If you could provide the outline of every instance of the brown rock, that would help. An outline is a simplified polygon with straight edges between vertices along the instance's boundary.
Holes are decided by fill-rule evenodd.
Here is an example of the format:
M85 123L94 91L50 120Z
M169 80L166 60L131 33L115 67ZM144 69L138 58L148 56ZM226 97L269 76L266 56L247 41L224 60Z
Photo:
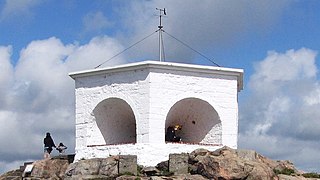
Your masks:
M59 179L64 177L64 174L68 166L69 165L68 160L62 159L46 159L37 161L36 160L33 164L33 168L31 174L32 177L37 178L44 178L44 179L48 178L55 179Z
M0 176L0 180L9 180L7 179L14 180L20 180L22 176L22 171L19 169L15 170L9 171L1 175Z
M258 161L255 154L252 152L247 152L241 151L239 154L236 150L226 147L221 148L217 150L218 151L203 153L203 150L199 151L202 153L191 153L190 162L195 162L191 168L191 173L196 174L200 174L205 177L211 179L264 179L272 179L276 176L274 173L272 168L262 162ZM240 154L241 158L237 155Z
M81 176L94 177L98 178L98 174L101 177L116 177L118 174L118 159L114 157L110 157L106 158L97 158L85 160L81 160L77 162L73 163L69 165L65 172L66 177L71 177L73 178Z

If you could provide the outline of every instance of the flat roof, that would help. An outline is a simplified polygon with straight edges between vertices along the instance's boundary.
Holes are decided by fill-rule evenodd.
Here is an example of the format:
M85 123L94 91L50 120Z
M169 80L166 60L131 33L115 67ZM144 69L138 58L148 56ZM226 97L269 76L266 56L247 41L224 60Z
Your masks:
M98 75L115 72L120 72L134 70L149 68L184 71L189 72L196 72L212 74L217 74L226 75L237 76L238 82L238 91L242 90L243 88L243 77L244 71L243 69L229 68L212 66L198 65L179 63L168 62L152 61L148 60L150 61L145 61L139 62L120 65L103 68L87 70L74 72L69 73L69 76L74 79L78 78Z

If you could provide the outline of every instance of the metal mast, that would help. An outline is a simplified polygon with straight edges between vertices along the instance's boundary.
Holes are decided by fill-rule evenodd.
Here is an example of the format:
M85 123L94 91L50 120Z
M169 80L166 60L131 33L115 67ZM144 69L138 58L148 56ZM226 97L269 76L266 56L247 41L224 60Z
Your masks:
M165 31L161 28L163 28L162 23L162 16L165 15L166 15L166 11L165 8L161 9L160 8L156 8L156 10L159 10L159 20L160 20L158 28L160 29L158 29L159 35L159 56L160 62L163 61L164 61L164 48L163 41L162 32Z

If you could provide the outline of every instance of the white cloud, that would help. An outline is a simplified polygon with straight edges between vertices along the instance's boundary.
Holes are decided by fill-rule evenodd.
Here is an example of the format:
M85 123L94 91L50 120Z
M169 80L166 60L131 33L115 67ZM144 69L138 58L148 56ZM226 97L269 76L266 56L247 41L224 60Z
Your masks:
M93 38L88 44L78 45L77 43L64 45L59 39L54 37L42 40L37 40L30 42L28 46L21 51L19 60L14 68L10 63L11 47L0 47L0 88L1 92L0 125L0 146L6 148L0 148L0 162L8 165L0 167L0 172L2 172L12 165L16 165L15 161L19 162L24 160L33 159L41 159L43 152L42 142L46 132L51 132L56 144L63 141L68 147L69 153L73 152L74 146L74 82L68 75L69 72L77 70L92 69L107 58L117 53L123 47L115 40L106 36ZM103 66L126 62L120 57L115 61L110 61Z
M6 0L3 9L2 8L1 11L0 21L12 16L24 15L28 15L32 12L31 11L30 9L39 4L43 1L40 0Z
M227 48L251 31L266 33L276 24L283 10L291 2L285 1L256 1L248 3L247 1L219 1L205 0L200 2L192 0L163 1L154 0L150 1L130 1L130 3L119 10L122 14L124 27L125 30L131 32L123 41L127 43L135 42L150 33L156 30L159 23L158 17L154 16L159 14L154 8L166 8L167 12L167 16L162 19L165 31L188 44L190 46L198 50L203 49ZM196 54L169 36L164 33L166 58L169 60L184 62L192 62ZM157 36L154 36L152 40L139 45L141 51L146 52L152 52L157 55ZM131 55L141 56L137 50L136 53L132 53ZM152 56L157 59L157 56Z
M121 55L105 63L105 61L109 60L112 57L124 49L117 40L114 39L107 36L99 36L101 37L96 37L92 38L90 42L88 44L80 46L71 54L68 56L66 64L67 64L70 70L74 71L83 70L87 68L93 69L94 68L104 62L104 64L100 67L104 67L111 64L121 64L125 62L123 59L124 57Z
M7 94L9 88L12 82L13 78L13 68L10 62L10 58L12 49L10 46L6 47L1 47L0 45L0 100L1 98L0 108L4 106L5 106L6 103L5 98Z
M252 74L248 83L252 93L245 103L240 105L241 112L240 125L241 138L240 139L240 146L246 148L251 148L263 153L273 158L286 158L293 161L301 168L312 171L319 170L315 167L320 167L319 158L311 158L317 156L315 153L320 146L319 140L320 132L320 113L318 110L320 107L319 100L320 94L317 76L316 58L317 52L304 48L297 50L289 50L284 53L270 52L266 58L256 64L254 74ZM311 152L308 154L302 154L304 158L311 161L303 160L300 154L306 151Z
M289 50L284 54L280 54L272 51L268 53L268 57L262 62L257 65L260 66L255 68L260 70L259 72L252 76L254 82L268 82L272 83L276 81L287 81L304 78L311 78L315 77L317 72L317 68L314 61L316 55L313 51L308 49L303 48L295 52L294 50Z

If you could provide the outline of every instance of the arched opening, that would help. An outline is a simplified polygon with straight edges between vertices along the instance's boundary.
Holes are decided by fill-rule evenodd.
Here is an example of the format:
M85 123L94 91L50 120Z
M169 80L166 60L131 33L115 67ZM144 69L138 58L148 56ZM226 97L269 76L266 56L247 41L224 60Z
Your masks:
M109 98L104 100L97 105L93 111L94 116L98 127L107 145L112 144L136 143L136 122L134 114L131 108L127 102L121 99L117 98Z
M182 126L181 130L176 131L177 136L181 136L181 142L188 143L218 144L222 144L222 134L221 121L219 116L215 109L207 102L203 100L196 98L187 98L179 101L172 106L167 116L166 121L165 127L166 133L169 126L174 126L178 124Z

